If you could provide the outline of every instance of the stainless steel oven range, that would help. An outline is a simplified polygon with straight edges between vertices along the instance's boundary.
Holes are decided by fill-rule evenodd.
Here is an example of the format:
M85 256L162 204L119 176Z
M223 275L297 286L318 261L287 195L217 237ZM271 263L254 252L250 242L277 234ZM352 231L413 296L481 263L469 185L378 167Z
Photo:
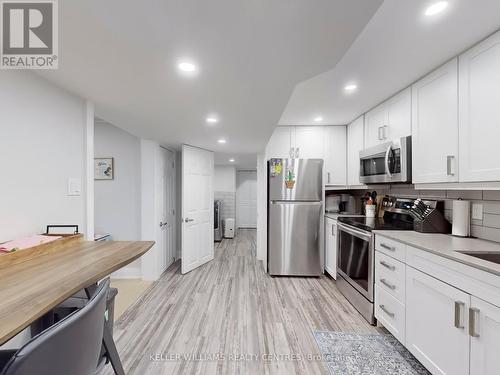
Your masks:
M338 288L350 302L365 318L371 324L375 324L374 309L374 259L375 255L373 230L413 230L413 218L408 211L414 203L413 199L391 197L387 202L383 218L349 217L338 217L338 249L337 270L338 274L337 283Z

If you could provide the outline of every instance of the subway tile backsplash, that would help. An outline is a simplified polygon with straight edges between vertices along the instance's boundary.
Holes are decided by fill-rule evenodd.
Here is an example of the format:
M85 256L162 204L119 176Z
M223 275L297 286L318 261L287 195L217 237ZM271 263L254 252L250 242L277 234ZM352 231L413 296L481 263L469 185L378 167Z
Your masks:
M462 199L471 201L471 209L473 204L483 204L483 216L481 220L475 219L471 220L471 236L500 243L500 191L464 190L415 190L413 185L394 185L381 188L378 186L373 188L379 194L385 194L399 197L422 198L441 200L445 200L445 215L448 220L452 222L453 210L453 200ZM360 196L364 194L365 190L353 190L348 192L353 195Z
M215 191L214 196L215 200L219 200L222 201L221 215L221 219L224 220L227 218L235 218L236 202L235 203L236 197L234 192L227 192Z

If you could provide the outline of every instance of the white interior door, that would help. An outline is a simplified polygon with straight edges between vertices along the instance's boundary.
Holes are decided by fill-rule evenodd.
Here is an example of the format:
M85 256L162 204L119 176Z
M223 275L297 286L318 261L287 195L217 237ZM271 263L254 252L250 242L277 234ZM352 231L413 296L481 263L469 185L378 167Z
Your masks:
M181 272L184 274L213 259L214 255L214 212L213 208L214 196L213 188L214 170L214 157L212 152L183 144L182 149L182 213Z
M158 228L157 245L160 250L159 264L160 268L160 273L166 270L174 262L174 219L173 202L175 191L174 180L175 176L174 155L172 151L160 147L159 152L159 177L157 181L158 207L159 226Z
M238 228L256 228L257 224L257 175L256 171L237 171L237 178L236 201L236 219Z

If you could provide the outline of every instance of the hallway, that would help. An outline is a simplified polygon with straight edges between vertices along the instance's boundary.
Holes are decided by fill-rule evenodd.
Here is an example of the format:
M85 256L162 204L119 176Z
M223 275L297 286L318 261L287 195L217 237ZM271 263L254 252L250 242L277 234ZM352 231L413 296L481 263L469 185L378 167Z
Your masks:
M319 354L313 335L313 331L375 332L380 330L369 325L335 288L331 288L332 280L323 276L319 278L273 278L264 273L261 263L256 260L255 251L256 230L239 230L235 239L223 241L216 245L215 260L185 275L179 273L180 262L175 263L116 323L114 336L126 371L129 375L162 374L327 374L324 364L317 358ZM112 374L108 365L103 374Z

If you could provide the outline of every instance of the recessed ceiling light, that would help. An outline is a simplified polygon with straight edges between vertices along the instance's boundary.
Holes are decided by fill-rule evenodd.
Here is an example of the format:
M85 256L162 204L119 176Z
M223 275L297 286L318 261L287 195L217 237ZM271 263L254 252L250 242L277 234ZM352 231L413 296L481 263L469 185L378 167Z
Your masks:
M196 73L197 69L196 65L194 63L187 61L183 61L178 64L178 68L181 72L185 73L189 73L191 74Z
M224 139L219 139L217 142L221 144L225 144L226 142L226 140Z
M231 158L230 160L229 158L229 162L233 163L234 161L235 163L235 159Z
M217 118L213 116L210 116L206 118L206 122L210 124L213 124L218 122L219 121L218 118Z
M357 89L357 85L355 84L349 84L344 87L345 90L350 92L355 90Z
M448 4L448 2L446 1L440 1L431 5L426 9L425 14L427 16L432 16L437 14L441 12L447 8Z
M314 118L314 121L317 122L321 122L323 121L323 117L319 116L318 116Z

